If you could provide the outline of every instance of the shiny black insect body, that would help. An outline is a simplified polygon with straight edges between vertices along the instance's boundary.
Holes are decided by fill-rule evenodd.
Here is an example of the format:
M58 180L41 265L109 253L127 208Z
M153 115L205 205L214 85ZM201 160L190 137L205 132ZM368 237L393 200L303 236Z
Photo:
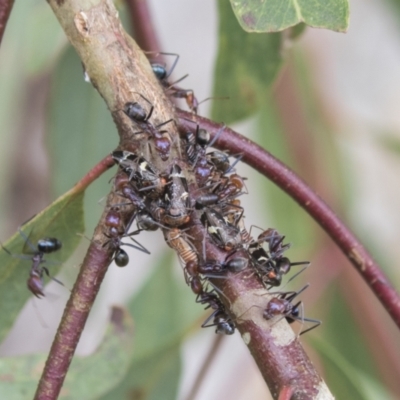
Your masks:
M138 102L127 102L124 106L123 111L130 119L138 124L141 130L135 133L138 134L144 132L149 134L153 138L154 142L155 148L159 154L161 159L164 161L168 160L170 153L171 143L168 137L162 135L168 132L164 130L160 132L159 128L164 125L174 120L171 119L155 126L149 121L153 113L154 107L144 96L140 95L149 105L150 103L150 109L148 113L146 111Z
M189 108L192 112L197 113L199 103L192 90L183 89L176 86L177 83L181 81L187 77L187 75L172 83L168 83L168 79L174 70L179 59L179 55L172 53L158 53L160 54L174 56L176 57L170 69L168 71L165 65L157 62L152 62L151 65L153 72L159 81L166 90L168 94L176 98L181 98L185 100Z
M214 310L213 312L206 320L202 325L203 328L215 326L216 328L215 333L219 334L232 335L235 331L235 325L233 321L227 313L225 307L220 300L216 294L212 291L206 291L198 295L196 302L205 305L207 305L205 309L210 308ZM212 323L208 323L211 321L212 319Z
M198 272L207 277L217 277L222 274L224 274L228 271L234 273L240 272L247 268L249 263L249 259L247 253L244 249L240 249L229 256L228 257L225 262L222 263L213 261L208 261L203 264L199 264L198 269L197 267Z
M109 240L104 243L103 246L111 246L115 251L114 256L114 260L117 266L122 267L126 266L129 262L129 257L126 251L120 247L124 246L128 246L148 254L151 253L132 237L134 235L140 233L140 229L136 231L129 233L128 232L133 219L125 226L122 215L118 208L111 208L108 212L105 218L105 225L107 229L104 234ZM121 239L128 236L136 245L128 243L123 243Z
M276 230L270 228L260 234L257 241L250 243L248 250L256 270L265 284L273 286L279 286L281 283L284 275L290 271L292 266L306 265L310 262L291 262L289 258L283 256L283 252L290 248L290 244L283 244L284 236L280 235ZM263 243L268 243L268 251L264 250Z
M13 254L0 243L1 247L11 256L20 259L29 260L32 262L28 280L27 281L27 287L35 296L39 298L44 296L44 273L53 280L62 285L62 283L55 278L50 276L49 271L45 265L46 261L44 258L45 254L49 254L59 250L62 246L61 241L56 238L48 237L38 240L36 246L32 243L27 235L19 227L18 230L25 242L24 248L28 247L32 255L22 254Z
M302 323L307 322L315 324L300 333L301 335L315 328L321 324L321 321L304 317L301 310L303 305L301 301L300 301L295 304L292 303L295 298L301 293L308 288L308 284L303 287L303 288L296 292L286 292L278 294L278 296L271 299L268 303L266 307L263 311L263 319L269 320L279 315L283 316L289 323L293 323L294 321L298 321Z

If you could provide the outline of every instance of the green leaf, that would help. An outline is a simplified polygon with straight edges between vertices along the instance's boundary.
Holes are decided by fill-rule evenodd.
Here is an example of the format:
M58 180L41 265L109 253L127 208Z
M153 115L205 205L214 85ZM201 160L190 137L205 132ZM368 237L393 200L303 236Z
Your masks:
M171 347L161 350L149 357L137 360L133 362L125 379L115 387L115 389L100 399L102 400L127 399L154 400L173 400L177 398L177 394L181 371L180 346L178 344Z
M371 376L356 368L333 346L326 340L323 341L314 337L310 340L324 358L325 366L329 363L329 368L334 368L336 372L337 376L334 380L335 384L332 388L328 383L337 398L350 398L354 400L389 400L394 398L393 394L389 393L378 381L374 380ZM336 392L335 388L339 389Z
M264 103L264 99L282 63L282 36L278 33L274 34L252 35L243 31L238 25L227 1L219 0L220 27L219 32L219 49L215 72L213 97L229 96L229 100L217 100L213 102L212 119L229 123L248 117L259 109L260 105Z
M63 247L53 255L46 255L46 260L54 260L61 264L47 264L52 276L56 275L60 268L62 263L68 259L82 239L76 234L84 231L83 217L83 209L82 205L84 193L71 190L57 200L23 226L23 231L28 235L32 232L31 240L34 244L39 238L48 237L55 237L62 241ZM24 260L10 255L5 251L1 249L0 254L0 341L4 338L12 326L17 315L31 294L26 285L31 264L31 260ZM25 245L25 239L17 232L4 245L12 254L20 254ZM67 290L61 287L60 290Z
M25 48L23 54L25 59L23 64L28 74L42 74L54 65L56 58L67 43L67 39L57 19L48 4L40 2L35 4L23 32L26 36L24 39Z
M280 232L286 236L288 242L292 243L293 247L290 252L301 249L302 246L309 247L315 243L315 232L312 228L309 217L304 212L295 201L273 183L263 177L259 177L260 181L258 187L260 191L259 197L263 198L267 211L268 221L265 221L265 226L273 226ZM264 148L280 160L296 170L290 153L281 122L279 118L280 117L272 98L265 99L259 120L257 142ZM304 259L304 256L298 255Z
M231 0L231 5L238 20L243 29L249 32L278 32L302 22L312 27L319 28L324 28L336 31L343 32L347 30L349 17L349 5L347 0L267 0L263 1L257 0Z
M60 59L53 77L51 90L49 118L49 152L52 162L53 187L56 194L64 193L68 189L104 157L112 151L118 144L118 136L109 111L101 97L91 84L84 81L82 65L74 50L70 47ZM105 173L104 175L87 189L85 199L85 211L86 224L90 232L93 230L102 212L102 207L96 205L110 190L109 181L115 170Z
M135 350L131 366L124 380L101 400L132 398L149 399L175 399L180 373L179 347L184 339L193 328L200 326L199 318L204 312L201 306L195 303L195 297L189 288L182 284L184 277L177 277L172 268L172 258L163 256L154 273L129 304L129 309L135 322Z
M59 398L65 400L86 399L84 400L96 399L118 383L126 373L132 355L133 331L133 322L128 313L119 308L114 308L112 321L107 330L104 340L95 353L87 357L74 357ZM0 360L0 398L10 400L27 400L32 399L47 356L43 354L36 354L4 359Z
M395 133L385 133L387 134L379 135L377 138L378 143L386 150L390 152L395 155L399 156L400 154L400 141L395 135Z
M177 262L174 252L174 257L163 257L158 266L154 274L136 295L129 305L129 309L136 323L136 341L137 345L135 353L135 358L143 358L158 352L162 348L169 346L187 335L188 331L204 312L202 306L195 303L195 296L190 289L183 284L183 271L179 281L173 272L172 265Z

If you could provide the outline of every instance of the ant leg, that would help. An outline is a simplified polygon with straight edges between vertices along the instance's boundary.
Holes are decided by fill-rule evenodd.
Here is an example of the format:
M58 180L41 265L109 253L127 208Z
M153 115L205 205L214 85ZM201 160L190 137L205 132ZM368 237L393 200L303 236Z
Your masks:
M306 322L314 323L315 324L311 327L301 332L300 332L299 336L300 336L316 328L322 324L323 323L319 320L312 319L308 318L303 318L303 321Z
M20 235L21 235L25 242L31 249L33 252L37 252L37 248L33 245L29 239L29 237L22 231L21 227L18 227L18 231ZM33 218L32 216L31 220Z
M0 241L0 245L3 250L12 257L21 259L26 260L31 260L32 258L31 256L15 254L11 253L6 247L5 248L1 242Z
M286 292L286 294L292 293L287 297L280 297L287 300L290 302L291 302L299 295L307 289L310 285L309 283L302 288L296 292Z
M228 169L225 173L226 174L230 174L228 173L233 172L235 166L240 162L243 157L243 155L239 155L238 157L235 157L235 160L232 165L230 165ZM247 190L246 194L248 194L248 190L246 186L246 192Z
M145 247L138 242L132 238L130 239L135 242L138 246L132 245L134 244L126 243L121 243L121 245L128 246L140 251L144 252L146 254L151 254Z
M309 267L310 263L308 262L304 262L303 266L304 265L306 264L304 263L308 263L309 264L294 275L291 277L290 278L282 288L283 288L293 280L299 275L303 272ZM299 265L301 265L300 263Z
M49 271L46 266L45 268L43 265L42 269L50 279L65 287L64 283L57 279L51 275L50 275Z
M212 327L217 325L215 323L207 325L207 324L216 314L219 310L215 310L204 322L201 326L203 328ZM207 306L206 310L208 308Z

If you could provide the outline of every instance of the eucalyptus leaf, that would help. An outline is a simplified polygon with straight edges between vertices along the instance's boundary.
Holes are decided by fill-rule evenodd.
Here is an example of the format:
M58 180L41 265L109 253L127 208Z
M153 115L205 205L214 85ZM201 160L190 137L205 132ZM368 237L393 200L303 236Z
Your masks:
M115 148L118 143L118 136L109 111L103 100L90 83L85 82L82 65L74 50L70 46L60 59L52 78L48 129L49 135L49 145L48 149L52 163L53 188L56 194L63 193L90 170L95 165ZM102 207L97 206L99 200L105 196L110 190L109 180L113 171L105 174L87 189L85 201L85 211L86 221L89 231L93 230L102 212Z
M127 399L154 400L172 400L176 399L182 366L180 354L180 348L179 343L171 347L163 349L149 357L142 359L133 362L125 379L115 387L115 389L100 399L102 400Z
M314 338L310 341L323 357L327 368L327 361L330 365L329 368L334 368L337 375L332 386L328 384L337 398L350 398L354 400L390 400L394 398L393 394L389 393L380 383L371 376L354 367L338 350L327 341L318 340Z
M83 214L83 192L76 192L72 190L61 197L24 225L22 229L26 236L30 235L29 239L35 246L37 240L44 237L55 237L62 241L62 249L52 254L46 255L45 259L50 260L47 267L53 277L60 270L61 264L69 258L82 239L76 234L84 231ZM2 340L11 328L16 317L31 294L26 286L32 261L11 256L3 248L0 252L0 340ZM26 241L18 231L3 245L10 252L16 255L21 255L22 250L26 247ZM67 290L61 286L59 290ZM57 261L56 265L50 262Z
M213 102L212 119L219 121L223 121L228 124L245 118L256 112L264 101L269 89L277 74L282 63L282 37L280 33L254 35L246 33L239 27L228 2L224 0L219 0L219 16L220 20L219 35L219 47L214 79L213 97L229 97L229 100L222 100Z
M181 283L173 272L172 264L177 263L175 254L171 252L175 257L164 257L157 264L157 268L152 276L135 296L133 300L129 303L129 309L136 323L136 342L135 359L147 357L170 345L182 339L188 332L204 311L200 305L195 303L195 296L187 286L183 284L184 280L182 271Z
M343 32L347 30L349 17L349 5L347 0L267 0L263 1L255 0L230 0L234 12L239 22L243 29L249 32L278 32L302 22L312 27L319 28L324 28L336 31Z
M259 177L260 181L261 197L264 199L271 217L268 222L269 226L273 226L280 232L286 236L287 240L293 244L293 248L304 246L308 247L315 242L315 232L310 224L310 219L295 201L273 183L267 180L263 177ZM257 142L281 161L293 168L295 167L294 162L290 153L278 113L275 105L271 97L266 98L260 114L258 130L258 138Z
M130 303L129 308L135 322L135 350L130 369L122 382L100 400L122 399L130 397L144 399L175 399L180 376L181 366L179 351L180 345L189 332L200 325L199 318L204 312L201 306L195 303L195 297L189 288L182 284L179 280L173 270L172 265L177 262L175 257L163 257L157 264L157 268L147 282L135 296ZM211 329L209 334L215 334Z
M44 2L36 2L28 19L24 32L25 37L24 40L25 48L22 53L25 59L23 64L26 70L29 75L38 74L42 74L50 69L54 65L56 58L67 44L67 39L57 19L48 4Z
M73 360L61 392L59 399L67 400L86 399L84 400L96 399L118 383L125 374L132 356L133 330L133 322L128 313L118 308L114 308L113 318L102 343L95 353L87 357L76 356ZM0 359L0 398L10 400L27 400L32 399L47 356L43 353L23 356Z

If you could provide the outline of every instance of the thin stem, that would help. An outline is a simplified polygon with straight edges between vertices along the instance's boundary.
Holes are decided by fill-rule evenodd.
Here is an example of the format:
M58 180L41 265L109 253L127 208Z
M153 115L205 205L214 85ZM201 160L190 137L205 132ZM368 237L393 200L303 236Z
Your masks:
M112 252L102 247L94 241L89 247L78 277L73 288L72 292L53 343L34 399L37 400L52 400L57 399L73 356L81 335L83 329L108 267L112 258Z
M79 191L86 189L90 184L115 164L114 160L112 158L110 154L104 158L97 164L81 179L75 184L73 189Z
M271 180L292 198L311 215L335 242L365 280L398 327L400 327L400 297L388 280L378 264L374 261L372 257L355 236L320 197L303 181L295 173L265 150L250 140L226 127L222 132L215 143L215 147L229 151L233 154L241 154L243 161ZM195 121L187 121L193 119L193 115L180 109L177 113L180 119L180 125L182 129L194 129L197 123L203 128L209 131L212 137L225 125L215 123L205 118L196 116Z
M154 25L152 21L150 12L148 4L146 0L126 0L129 9L129 13L134 32L134 36L137 43L144 51L153 52L159 52L161 47L160 46Z
M80 56L86 72L112 112L120 137L120 143L130 150L145 154L149 151L149 142L132 135L132 124L122 111L125 104L139 93L155 106L151 121L156 125L174 117L172 105L168 101L155 78L146 58L131 38L125 33L118 18L118 13L111 0L70 0L66 2L58 0L49 0L50 5L68 37ZM124 203L125 199L118 196L112 190L108 197L107 206L95 230L93 238L70 298L66 306L62 320L55 338L35 396L35 400L55 400L58 396L89 313L100 287L102 281L116 249L105 234L106 220L110 209L114 205ZM110 157L106 157L75 186L79 191L96 178L111 165ZM124 221L124 227L130 221L135 210L134 205L126 205L119 208ZM179 138L171 144L171 157L176 157ZM153 163L162 170L166 168L159 159ZM176 128L172 127L169 132L172 138L178 135Z
M12 9L14 2L14 0L0 0L0 44L1 44L5 29Z
M224 336L220 335L216 335L213 340L212 346L210 348L206 357L203 362L201 367L198 373L195 381L186 399L187 400L194 400L196 397L200 388L209 369L216 356L218 351L221 346Z

